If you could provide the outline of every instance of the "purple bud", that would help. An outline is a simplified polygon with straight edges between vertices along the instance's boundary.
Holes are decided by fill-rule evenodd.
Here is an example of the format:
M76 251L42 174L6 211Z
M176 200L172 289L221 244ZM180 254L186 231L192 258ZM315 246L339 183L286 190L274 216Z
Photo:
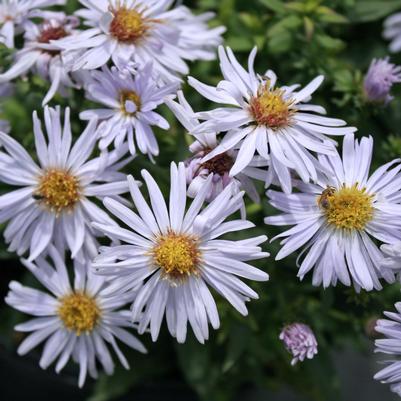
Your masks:
M317 342L313 332L310 327L304 324L300 323L295 323L285 327L280 334L279 338L283 341L286 348L293 356L291 363L291 365L295 365L298 361L302 361L306 358L311 359L318 353L317 346Z
M387 57L383 59L373 59L364 80L364 93L367 100L371 102L385 103L386 105L394 98L389 94L394 83L401 82L401 67L389 62L389 58Z

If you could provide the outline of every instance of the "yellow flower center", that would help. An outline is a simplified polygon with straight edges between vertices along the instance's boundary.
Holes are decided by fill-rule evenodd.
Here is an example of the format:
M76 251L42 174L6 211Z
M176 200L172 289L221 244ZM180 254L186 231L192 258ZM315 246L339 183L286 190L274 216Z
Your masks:
M263 125L273 129L277 129L289 125L292 115L297 111L294 109L289 109L293 103L292 99L286 100L284 98L284 90L277 88L270 87L270 83L269 81L259 88L257 96L251 98L250 105L250 111L252 116L259 125Z
M141 101L140 97L136 92L132 91L125 91L125 90L120 92L120 99L121 109L124 114L129 115L135 114L135 112L133 113L127 111L126 108L126 102L129 101L133 102L136 106L137 110L140 110L141 106Z
M80 198L80 188L78 179L66 171L54 169L48 171L40 178L37 190L34 196L38 201L42 202L51 210L58 214L64 210L72 208Z
M98 323L101 313L99 308L94 299L82 293L74 293L61 299L60 300L60 305L58 309L58 314L64 325L69 330L74 331L78 336L84 333L88 333L92 331Z
M351 230L363 230L368 222L372 220L374 212L374 210L372 202L373 196L366 193L366 188L358 189L356 185L349 187L344 186L338 190L333 187L328 187L317 199L318 205L324 210L326 217L328 223L333 225L337 228Z
M123 6L116 9L110 9L114 17L110 25L110 34L120 42L135 44L140 39L144 37L150 27L149 24L152 20L146 19L141 13L134 9Z
M175 282L178 281L183 281L191 275L197 275L200 258L200 253L197 240L195 238L182 234L177 234L173 232L169 232L168 234L159 238L153 250L154 263L161 268L165 277Z

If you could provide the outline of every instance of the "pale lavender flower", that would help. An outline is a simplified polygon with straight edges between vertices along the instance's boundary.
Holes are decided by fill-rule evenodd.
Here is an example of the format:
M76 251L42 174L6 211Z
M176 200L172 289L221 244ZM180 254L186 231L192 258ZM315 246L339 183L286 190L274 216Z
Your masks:
M379 319L375 328L376 332L383 334L386 338L376 340L375 343L376 347L375 352L383 353L391 356L391 359L384 361L388 366L378 372L374 377L377 380L382 381L380 382L390 384L390 390L401 396L401 360L393 358L401 356L401 303L399 302L395 304L396 312L384 312L384 315L390 319Z
M310 327L304 324L300 323L294 323L285 327L280 334L279 338L283 341L286 348L293 356L291 363L293 366L299 361L303 362L305 358L312 359L318 352L318 346L317 341L313 332Z
M385 103L389 103L393 98L390 94L391 89L394 84L401 82L401 66L398 66L389 62L389 57L381 59L373 59L364 80L364 84L363 86L366 99L371 102Z
M57 5L63 5L67 2L64 0L2 0L0 6L0 42L5 44L8 48L14 48L14 42L15 36L23 32L25 27L25 24L30 17L34 17L39 8Z
M390 16L385 20L384 25L384 30L383 34L384 38L391 41L389 48L390 52L395 53L401 51L401 13L399 12Z
M275 259L280 260L300 248L304 247L297 261L299 267L298 276L302 280L308 272L313 271L313 285L327 287L336 285L338 281L349 287L352 283L359 292L361 288L367 291L382 289L381 277L391 284L395 279L392 269L382 265L383 254L378 247L378 243L393 243L401 240L401 223L399 217L401 210L401 182L399 173L401 169L399 158L382 166L370 175L370 170L373 148L373 139L365 137L357 141L352 133L344 137L342 159L338 153L332 156L319 155L319 161L327 172L314 183L305 184L294 179L294 186L301 192L292 194L285 194L275 191L268 191L269 203L284 213L274 216L270 216L265 219L266 224L281 226L289 225L293 227L275 237L282 239L282 247Z
M260 203L260 198L252 179L264 181L266 174L266 169L269 162L260 156L254 156L249 165L240 173L235 176L230 176L229 172L234 164L238 153L238 149L231 149L226 152L217 155L212 159L203 163L203 158L220 144L215 132L207 135L200 134L195 136L196 139L189 148L193 156L185 161L188 190L188 196L194 199L197 194L204 186L210 174L213 174L212 182L209 195L208 193L205 201L210 202L216 198L229 184L233 183L232 188L237 193L241 190L245 190L250 198L256 203ZM191 133L200 124L193 110L183 95L182 90L177 93L178 98L178 102L167 98L166 103L186 129ZM244 204L240 211L244 214L245 208Z
M243 193L234 194L229 185L215 200L202 210L206 194L210 192L211 176L187 209L187 194L184 165L171 163L170 199L167 205L155 179L145 170L141 171L148 190L150 205L146 201L132 176L128 177L131 195L137 211L131 210L115 200L106 198L104 206L122 222L122 227L98 221L92 225L113 240L123 241L122 245L100 248L100 255L95 259L94 267L99 274L122 279L114 285L116 293L135 289L137 296L131 308L132 320L139 323L139 333L144 333L149 327L153 341L157 341L164 316L170 333L181 343L185 342L189 322L198 341L202 343L209 338L208 322L216 330L220 324L217 307L209 287L228 301L243 316L247 315L246 302L258 298L258 294L241 280L267 281L269 277L267 273L252 266L249 262L269 256L260 246L268 238L264 235L235 241L222 239L221 236L229 232L243 231L254 226L250 221L227 219L241 208Z
M193 134L209 134L215 132L223 134L220 144L204 158L203 163L230 149L238 148L239 152L235 162L230 171L231 176L235 176L248 166L255 153L269 161L270 166L265 177L267 187L276 179L286 193L291 193L292 187L291 173L296 172L304 182L315 181L322 168L312 152L327 155L334 155L336 142L327 135L342 136L356 131L355 127L347 127L345 121L323 116L327 112L321 106L310 104L311 96L321 84L325 77L319 75L300 91L298 85L276 87L277 77L273 71L269 70L261 76L254 71L254 62L257 50L253 49L249 56L247 70L241 66L231 49L219 46L220 65L224 79L215 87L204 84L192 77L188 77L189 84L205 98L222 106L209 111L198 113L197 117L205 121L197 127Z
M13 91L13 87L11 84L7 83L8 84L0 84L0 102L2 102L4 98L6 98L11 95ZM9 122L3 119L0 119L0 131L3 132L8 133L10 129L10 125ZM0 113L2 113L2 109L0 105Z
M164 81L177 81L180 76L188 74L189 70L186 61L200 59L209 60L215 57L215 49L222 41L221 34L225 31L224 27L209 28L207 23L214 14L208 13L195 16L188 8L170 0L79 0L85 8L77 11L77 15L84 18L85 25L90 27L75 38L67 38L62 41L64 50L64 62L75 71L83 69L90 70L99 68L107 64L110 60L120 69L133 62L142 66L153 61L155 76Z
M110 286L103 277L93 274L89 268L90 263L87 259L82 263L75 261L73 271L73 286L63 256L54 246L49 247L49 258L39 257L35 264L23 259L23 264L47 290L46 292L35 288L26 287L12 280L6 300L8 305L35 318L14 327L17 332L29 333L20 345L17 351L19 355L25 355L44 341L43 351L39 362L41 369L46 369L54 362L56 373L60 372L70 359L79 364L79 387L83 386L88 374L95 379L98 377L98 366L103 368L105 374L112 375L115 367L109 347L113 349L118 359L125 369L129 369L129 364L118 344L117 340L142 353L146 353L146 349L136 336L126 329L135 328L130 319L130 312L121 308L133 301L133 293L110 296Z
M0 119L0 132L3 132L8 133L10 130L10 126L8 121Z
M34 133L37 161L33 159L23 146L10 136L0 132L0 181L17 188L0 196L0 223L9 222L4 232L5 241L9 246L9 251L22 255L30 251L29 261L34 260L52 244L56 245L59 250L70 250L73 258L83 259L86 255L90 257L96 254L99 245L96 238L102 234L94 229L89 223L94 220L113 225L114 221L95 203L107 196L123 201L120 195L128 191L128 187L125 175L118 170L132 159L122 159L128 149L128 145L122 146L120 151L102 152L100 156L91 158L97 142L95 132L97 121L93 119L73 144L70 120L70 110L66 109L64 122L62 126L60 107L54 109L45 107L44 114L46 137L36 111L33 116Z
M97 117L100 122L97 132L100 138L99 147L104 150L113 142L117 149L127 139L131 155L136 154L136 145L140 152L150 157L159 155L159 147L152 128L156 126L165 130L169 129L169 123L156 110L159 105L163 104L166 96L174 96L178 88L176 83L157 85L152 78L153 64L149 63L138 69L134 77L127 69L123 72L114 67L110 69L105 65L101 71L93 71L91 75L91 81L86 87L86 95L89 99L102 104L102 108L87 110L80 114L80 118L84 120L90 120Z
M66 95L66 87L78 87L70 73L66 69L61 59L60 50L56 43L58 39L74 35L78 32L75 28L79 25L79 20L75 17L70 17L63 13L49 12L36 13L35 16L42 19L41 25L30 21L25 22L25 40L24 47L20 50L16 52L14 61L11 67L6 71L0 74L0 83L8 82L16 78L24 75L30 71L38 75L44 80L50 82L50 87L42 103L44 106L52 99L56 92Z

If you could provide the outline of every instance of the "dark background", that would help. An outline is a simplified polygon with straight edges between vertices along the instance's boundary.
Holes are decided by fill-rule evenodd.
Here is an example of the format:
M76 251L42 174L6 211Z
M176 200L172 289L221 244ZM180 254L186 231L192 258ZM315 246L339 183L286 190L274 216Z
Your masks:
M256 264L271 275L268 283L250 283L260 295L260 300L250 303L248 318L241 317L223 300L217 297L222 326L203 347L190 335L185 345L178 345L163 326L158 343L153 344L147 336L142 336L150 354L143 356L124 348L132 367L129 373L118 367L113 377L101 376L97 382L89 380L83 390L77 389L77 369L72 363L58 376L51 368L43 372L38 365L40 348L21 358L15 354L22 337L13 331L13 325L28 318L0 303L0 353L1 401L139 401L143 400L268 401L390 401L399 398L390 393L388 386L375 382L372 375L381 368L375 359L373 348L375 334L372 330L373 322L401 298L399 283L387 287L381 292L355 294L354 290L340 286L325 290L311 286L309 275L301 284L296 276L296 254L279 262L273 261L280 244L275 242L264 245L273 256ZM226 41L244 64L254 44L259 47L256 68L261 74L269 68L278 73L280 85L298 83L305 85L318 74L325 74L325 82L314 95L313 102L325 106L330 117L342 118L359 129L358 135L372 135L375 140L373 168L401 155L401 89L394 87L395 100L386 107L366 104L362 90L363 77L373 57L386 57L388 43L381 38L384 17L401 9L401 0L304 0L292 1L270 0L183 0L196 13L212 10L217 13L213 25L227 26ZM29 75L26 80L18 80L14 96L1 100L1 117L10 120L13 136L34 154L31 113L38 108L49 84ZM189 156L187 146L192 140L163 106L162 111L172 124L169 132L157 132L161 153L154 166L142 155L127 167L127 172L139 178L139 171L145 167L158 178L158 183L167 194L169 162L183 160ZM312 360L291 368L290 357L277 337L283 326L294 321L308 323L315 332L319 345L319 354ZM0 249L0 300L4 298L10 280L19 280L29 285L38 285L2 243ZM280 231L262 224L264 216L275 213L264 198L261 205L247 204L248 218L258 226L245 235L267 234L271 238ZM82 132L83 125L78 118L78 112L97 106L85 100L83 92L74 91L67 99L57 96L51 105L71 106L75 134ZM191 63L191 75L210 84L216 84L221 78L217 61ZM185 94L196 111L205 110L213 107L184 83ZM7 49L0 49L0 66L9 64ZM67 8L70 13L78 8L77 1L69 0ZM401 55L392 55L392 61L401 64ZM0 184L0 191L4 193L10 189Z

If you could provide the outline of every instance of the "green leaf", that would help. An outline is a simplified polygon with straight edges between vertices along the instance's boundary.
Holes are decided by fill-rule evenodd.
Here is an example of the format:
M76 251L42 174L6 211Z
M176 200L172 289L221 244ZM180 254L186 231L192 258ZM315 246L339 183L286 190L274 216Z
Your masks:
M241 37L237 36L235 37L229 37L226 42L227 46L231 47L234 51L248 51L252 49L254 45L253 41L251 38L245 37Z
M316 40L320 46L321 46L326 49L333 51L337 51L341 50L345 47L345 43L343 41L324 34L318 34L320 35L316 35Z
M285 6L282 1L278 0L259 0L260 3L267 8L277 13L281 14L285 12Z
M325 6L321 6L316 9L316 14L318 15L318 19L322 22L339 24L348 23L348 19L344 16Z
M301 13L305 13L306 11L307 4L304 2L289 2L285 4L287 11L295 11Z
M261 24L260 16L249 13L239 13L239 18L247 29L254 30L260 29Z
M276 54L281 54L287 52L291 47L292 41L292 37L290 33L286 31L285 31L278 35L277 35L271 38L268 43L268 47L270 52Z
M401 8L401 0L361 0L356 2L355 6L351 11L349 18L354 22L363 22L374 21L380 19Z
M304 19L304 27L306 36L308 39L309 40L312 38L314 31L315 28L313 20L312 21L309 17L305 16Z
M295 15L291 15L285 18L284 18L269 28L266 35L270 38L283 34L289 30L295 29L300 27L302 24L302 19L299 17Z

